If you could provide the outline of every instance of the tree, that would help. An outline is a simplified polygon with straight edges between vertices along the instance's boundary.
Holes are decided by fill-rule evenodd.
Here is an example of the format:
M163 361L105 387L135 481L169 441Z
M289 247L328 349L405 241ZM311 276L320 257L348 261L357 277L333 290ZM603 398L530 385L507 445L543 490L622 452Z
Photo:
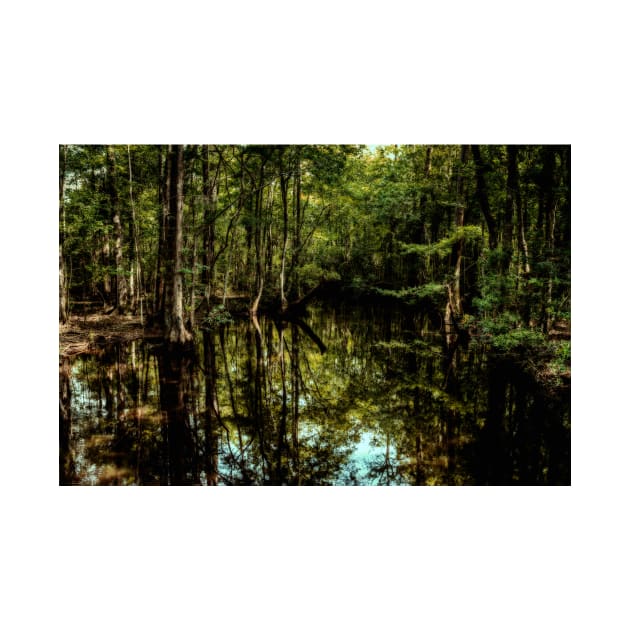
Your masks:
M183 210L184 200L183 196L184 178L184 145L174 145L170 151L170 185L169 212L167 226L167 241L168 255L166 261L166 275L171 285L166 293L166 298L164 312L164 324L165 338L172 344L186 344L192 339L192 335L186 329L184 323L184 293L183 270Z
M508 170L506 203L513 208L511 210L512 214L516 209L517 221L518 248L521 258L522 272L526 278L530 273L529 255L526 234L526 227L524 219L520 189L518 169L518 147L509 144L507 148L508 158Z
M550 331L555 321L570 316L570 147L516 146L392 145L370 149L357 145L279 145L127 146L124 161L121 148L109 145L70 145L60 147L60 322L68 315L70 298L101 301L105 310L144 312L143 286L151 286L153 295L146 306L154 321L163 324L165 337L183 340L204 320L194 314L201 297L209 313L220 299L227 309L248 307L251 313L288 310L331 280L353 290L402 299L455 326L473 316L484 322L518 313L518 322Z
M138 227L135 208L133 189L133 176L131 147L127 144L128 170L129 178L128 182L129 186L129 200L131 212L131 239L133 243L133 258L129 275L131 285L130 289L131 305L132 310L135 314L138 303L139 304L141 321L144 321L143 294L144 293L142 281L142 268L141 259L139 251L139 242Z
M491 211L487 186L485 177L488 167L482 157L479 145L472 145L472 152L476 168L475 170L476 174L477 186L476 193L479 204L487 225L490 249L496 249L498 245L498 235L495 221Z
M122 315L126 314L128 309L128 285L126 272L124 268L123 253L123 234L117 185L116 166L116 158L114 146L110 145L107 148L107 178L112 220L114 228L114 250L116 269L116 297L115 308L118 313Z
M219 154L216 167L211 177L210 162L210 145L202 145L201 149L202 173L202 193L204 213L203 223L204 227L203 237L204 263L202 274L202 282L204 286L204 294L208 305L214 290L214 284L216 256L215 246L216 242L216 221L218 214L219 177L221 160Z
M65 193L65 183L67 152L67 145L60 145L59 156L59 203L60 223L59 246L59 323L66 324L68 317L67 286L64 253L64 244L66 232L65 205L64 199Z

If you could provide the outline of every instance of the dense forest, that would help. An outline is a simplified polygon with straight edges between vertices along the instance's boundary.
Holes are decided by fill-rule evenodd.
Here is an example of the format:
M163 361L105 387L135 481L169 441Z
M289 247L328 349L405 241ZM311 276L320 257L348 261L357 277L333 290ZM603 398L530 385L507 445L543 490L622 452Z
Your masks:
M196 339L240 319L250 319L262 340L261 319L268 318L279 329L284 419L292 397L285 387L285 365L298 366L282 330L290 325L292 339L304 334L324 353L326 345L305 319L311 305L368 305L403 314L404 330L434 330L440 355L442 390L455 397L450 375L457 372L458 356L472 346L484 348L483 365L496 368L485 376L483 423L495 413L515 423L522 466L530 471L519 480L541 483L568 483L568 412L562 412L553 448L562 455L557 475L533 472L531 460L524 461L524 417L541 409L540 388L566 402L570 380L570 242L570 147L546 145L60 145L59 150L59 281L60 373L60 424L67 435L70 357L133 337L150 339L173 357L200 354ZM420 337L405 337L406 354L400 370L416 374L421 361L408 355ZM496 377L518 365L527 385L520 388ZM511 473L486 471L485 483L510 483ZM278 454L279 479L287 483L287 465ZM380 342L393 344L388 327ZM452 441L452 426L447 424L445 441ZM215 353L204 336L205 353ZM294 392L302 378L296 370ZM441 482L453 483L452 471ZM268 355L258 347L258 359ZM299 410L296 394L295 426Z
M562 146L395 146L376 147L319 145L259 146L61 146L60 153L59 319L63 323L87 301L99 299L105 312L132 313L162 326L168 341L185 344L194 328L239 298L252 314L261 309L287 310L317 288L388 296L429 308L443 316L446 330L455 332L475 326L487 332L532 340L570 319L570 147Z

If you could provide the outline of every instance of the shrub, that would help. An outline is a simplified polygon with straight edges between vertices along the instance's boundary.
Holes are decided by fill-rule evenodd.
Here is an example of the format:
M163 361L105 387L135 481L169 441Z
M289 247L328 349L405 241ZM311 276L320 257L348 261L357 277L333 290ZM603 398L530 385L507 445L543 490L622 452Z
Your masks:
M230 312L226 310L224 304L220 304L213 307L211 311L206 315L201 324L202 327L208 329L213 329L231 322L232 318Z

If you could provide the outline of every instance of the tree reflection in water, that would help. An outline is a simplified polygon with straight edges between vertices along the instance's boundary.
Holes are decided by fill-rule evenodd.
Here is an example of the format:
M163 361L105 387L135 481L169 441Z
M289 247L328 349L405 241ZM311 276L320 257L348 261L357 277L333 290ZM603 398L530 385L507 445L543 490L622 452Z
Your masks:
M236 321L218 330L199 333L195 354L177 355L143 342L108 347L101 355L82 356L60 364L60 484L261 485L361 485L562 484L570 484L570 387L540 383L527 368L526 362L492 355L481 344L444 353L440 335L419 313L374 309L316 309L302 322L275 322L270 319Z

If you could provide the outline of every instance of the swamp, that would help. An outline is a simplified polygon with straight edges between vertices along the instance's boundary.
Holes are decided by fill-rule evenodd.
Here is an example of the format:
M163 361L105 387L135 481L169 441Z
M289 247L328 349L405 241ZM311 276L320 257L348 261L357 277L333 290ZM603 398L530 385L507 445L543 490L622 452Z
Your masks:
M59 145L59 484L67 485L570 485L570 469L570 145Z

